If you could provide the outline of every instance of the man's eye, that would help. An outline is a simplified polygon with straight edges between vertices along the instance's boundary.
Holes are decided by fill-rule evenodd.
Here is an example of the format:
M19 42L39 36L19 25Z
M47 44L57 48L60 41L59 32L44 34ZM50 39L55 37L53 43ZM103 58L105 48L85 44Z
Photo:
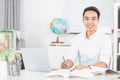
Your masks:
M92 20L96 20L96 18L92 18Z
M88 20L88 18L84 19L87 20Z

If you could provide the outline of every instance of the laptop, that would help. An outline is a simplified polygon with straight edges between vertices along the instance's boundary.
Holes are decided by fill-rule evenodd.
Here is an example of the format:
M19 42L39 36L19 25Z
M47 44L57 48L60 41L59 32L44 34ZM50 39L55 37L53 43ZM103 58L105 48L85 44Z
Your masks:
M21 48L21 51L22 55L25 68L25 70L29 70L38 71L47 72L51 71L51 69L48 55L48 50L47 49L35 48Z

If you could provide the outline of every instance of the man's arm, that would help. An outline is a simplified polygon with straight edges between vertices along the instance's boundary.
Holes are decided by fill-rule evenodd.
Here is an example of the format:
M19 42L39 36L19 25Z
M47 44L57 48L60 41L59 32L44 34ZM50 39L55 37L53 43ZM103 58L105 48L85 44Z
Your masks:
M107 64L101 61L95 64L90 64L93 66L101 67L106 68L108 67ZM80 69L78 70L88 68L90 69L91 67L89 65L87 66L80 64L76 65L74 68L74 70L77 69Z
M92 64L92 66L94 66L106 68L108 67L106 63L102 61L99 62L95 64Z

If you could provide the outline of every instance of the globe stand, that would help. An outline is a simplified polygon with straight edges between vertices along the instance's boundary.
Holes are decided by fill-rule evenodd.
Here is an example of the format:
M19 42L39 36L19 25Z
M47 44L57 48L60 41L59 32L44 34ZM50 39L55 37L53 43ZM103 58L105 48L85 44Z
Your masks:
M60 43L61 44L65 42L61 42L59 41L59 37L58 35L55 42L51 42L53 43L57 43L56 44Z

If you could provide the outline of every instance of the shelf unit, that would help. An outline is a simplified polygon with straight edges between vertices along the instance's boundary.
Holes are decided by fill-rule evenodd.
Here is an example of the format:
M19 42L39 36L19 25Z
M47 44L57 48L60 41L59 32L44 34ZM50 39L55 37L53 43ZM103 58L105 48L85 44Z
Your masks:
M114 65L113 69L116 71L120 71L120 65L119 67L120 63L120 3L115 3L114 6L114 22L115 20L114 25L114 63L113 61Z
M48 47L48 53L50 61L51 68L54 69L60 69L60 65L62 61L63 63L63 56L66 58L69 54L71 49L70 45L64 44L50 44Z

